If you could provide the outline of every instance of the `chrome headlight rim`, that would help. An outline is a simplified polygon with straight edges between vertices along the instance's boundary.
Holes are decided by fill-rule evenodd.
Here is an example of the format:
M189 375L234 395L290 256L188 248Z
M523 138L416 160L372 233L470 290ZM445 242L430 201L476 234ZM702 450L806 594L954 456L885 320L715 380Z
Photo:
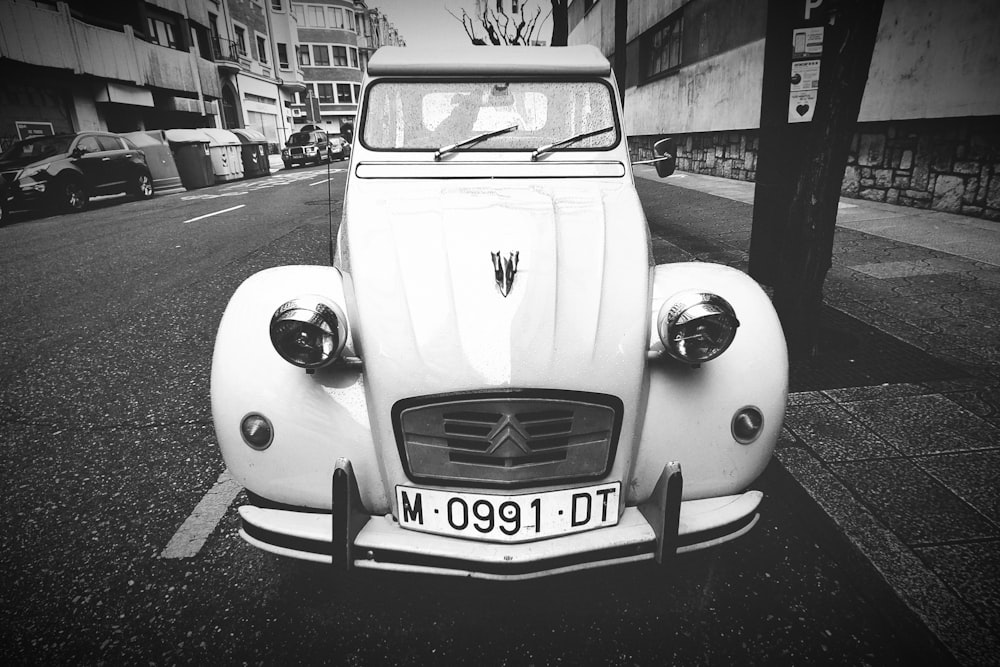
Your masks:
M657 330L665 351L671 357L683 363L696 365L716 359L728 349L733 341L740 323L731 304L719 295L701 290L685 290L674 295L664 301L660 307L657 322ZM689 349L687 341L697 336L711 343L706 350ZM714 341L709 340L704 329L709 326L713 327L722 338ZM693 330L697 335L690 335Z
M272 345L280 357L290 364L311 371L328 366L340 358L348 338L348 323L343 311L336 303L324 298L310 295L298 297L285 302L274 311L269 324L269 334Z

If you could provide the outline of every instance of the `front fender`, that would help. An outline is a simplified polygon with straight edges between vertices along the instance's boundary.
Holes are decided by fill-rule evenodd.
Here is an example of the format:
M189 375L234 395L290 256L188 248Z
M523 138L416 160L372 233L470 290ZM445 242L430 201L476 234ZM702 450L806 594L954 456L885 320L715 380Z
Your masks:
M748 275L727 266L696 262L655 266L651 301L650 352L646 368L647 403L630 491L632 502L641 502L649 496L666 462L679 461L684 474L684 500L732 494L743 490L764 470L770 458L782 425L787 398L788 376L787 350L781 325L766 293ZM694 368L660 353L663 348L655 328L661 303L676 293L691 289L718 294L732 304L740 324L731 346L719 357ZM732 433L732 419L737 410L754 405L764 414L764 430L753 444L739 444Z
M276 502L319 509L331 508L331 483L336 459L344 456L352 462L362 493L362 502L369 511L386 513L389 506L381 480L373 444L361 365L334 364L311 375L280 358L269 339L269 321L277 308L290 299L313 293L336 302L345 313L350 313L343 275L336 268L319 266L289 266L265 270L250 277L235 292L222 316L213 356L211 379L211 403L217 437L225 462L232 475L250 491ZM250 412L259 412L272 421L274 432L273 443L261 452L245 444L240 433L240 421ZM344 354L353 356L353 336L349 336Z

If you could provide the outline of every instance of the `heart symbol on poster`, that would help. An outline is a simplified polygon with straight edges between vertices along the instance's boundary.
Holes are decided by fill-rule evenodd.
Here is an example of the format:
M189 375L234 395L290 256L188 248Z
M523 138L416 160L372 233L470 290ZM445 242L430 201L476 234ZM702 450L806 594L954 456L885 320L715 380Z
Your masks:
M808 112L810 108L808 104L800 104L795 107L796 112L801 116L803 116Z

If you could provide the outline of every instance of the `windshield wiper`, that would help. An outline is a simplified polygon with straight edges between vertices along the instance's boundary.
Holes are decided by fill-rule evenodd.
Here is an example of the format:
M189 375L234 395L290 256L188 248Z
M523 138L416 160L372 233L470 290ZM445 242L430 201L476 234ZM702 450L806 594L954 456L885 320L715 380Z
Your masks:
M536 161L540 155L587 138L608 132L614 130L615 126L608 126L597 130L574 135L566 139L553 143L541 146L534 150L531 156L532 161Z
M468 147L490 138L516 130L519 126L516 124L511 126L504 128L479 134L460 142L450 145L444 146L436 150L434 156L435 161L440 160L443 155L456 151L462 148Z

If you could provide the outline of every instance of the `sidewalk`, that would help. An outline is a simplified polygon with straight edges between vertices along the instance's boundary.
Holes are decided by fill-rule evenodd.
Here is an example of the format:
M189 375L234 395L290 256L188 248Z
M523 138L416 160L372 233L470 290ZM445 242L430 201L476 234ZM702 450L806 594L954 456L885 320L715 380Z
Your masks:
M840 204L833 262L825 283L824 300L829 305L958 369L965 378L852 387L790 394L784 430L775 457L936 636L964 664L997 664L1000 659L1000 223L843 197ZM713 258L689 252L702 259L723 260L745 269L752 215L747 212L691 232L711 242ZM651 167L636 166L635 176L753 205L754 184L682 172L660 181Z

